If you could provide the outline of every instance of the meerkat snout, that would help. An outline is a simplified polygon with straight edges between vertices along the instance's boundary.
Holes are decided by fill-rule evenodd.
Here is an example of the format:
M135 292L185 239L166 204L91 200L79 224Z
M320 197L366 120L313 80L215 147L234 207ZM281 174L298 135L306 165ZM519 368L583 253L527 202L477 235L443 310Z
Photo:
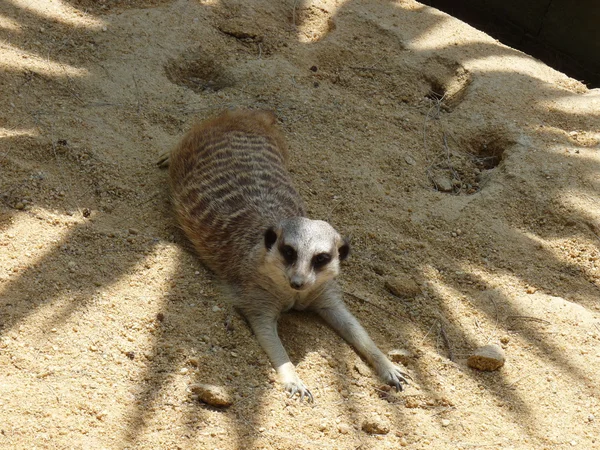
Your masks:
M269 228L265 234L265 246L267 250L267 261L280 269L277 275L285 280L293 290L298 291L310 289L336 277L339 272L339 262L347 258L349 251L349 245L329 223L323 221L307 219L301 216L284 220L276 227Z

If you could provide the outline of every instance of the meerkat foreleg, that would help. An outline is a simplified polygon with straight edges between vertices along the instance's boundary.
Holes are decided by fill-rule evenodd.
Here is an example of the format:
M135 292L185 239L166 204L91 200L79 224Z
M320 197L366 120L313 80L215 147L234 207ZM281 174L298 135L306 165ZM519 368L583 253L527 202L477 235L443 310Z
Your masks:
M301 401L305 398L310 402L314 402L312 394L297 375L295 368L282 344L277 331L277 317L270 317L263 315L246 315L245 315L253 330L259 343L267 355L276 371L285 389L292 397L298 394Z
M365 330L358 321L347 309L341 299L326 298L322 306L317 304L314 309L332 328L350 344L355 348L357 352L373 366L380 378L388 384L395 387L400 392L403 388L402 383L408 384L407 380L411 377L390 361L376 345ZM337 295L330 292L326 295Z

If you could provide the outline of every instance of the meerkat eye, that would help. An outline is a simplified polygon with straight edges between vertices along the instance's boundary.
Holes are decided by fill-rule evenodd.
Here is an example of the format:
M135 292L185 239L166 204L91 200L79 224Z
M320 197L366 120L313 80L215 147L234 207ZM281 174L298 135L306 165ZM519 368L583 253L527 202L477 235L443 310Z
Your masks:
M281 247L280 251L286 262L291 264L292 263L296 260L297 256L297 254L294 248L288 245L285 245Z
M313 267L318 268L316 269L323 267L328 264L331 260L331 255L327 253L322 253L314 256L312 260Z

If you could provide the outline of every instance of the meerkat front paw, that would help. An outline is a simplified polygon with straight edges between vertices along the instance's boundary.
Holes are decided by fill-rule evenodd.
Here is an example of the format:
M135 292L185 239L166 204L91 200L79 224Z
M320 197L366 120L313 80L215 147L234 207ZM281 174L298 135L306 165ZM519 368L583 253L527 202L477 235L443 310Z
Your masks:
M314 402L313 395L300 379L296 376L294 380L287 380L283 382L285 390L289 393L289 397L291 398L298 394L301 402L306 398L307 402L312 403Z
M396 388L396 391L403 391L403 384L409 384L408 380L412 380L411 376L407 373L401 370L401 368L391 363L389 365L379 372L379 377L389 385Z

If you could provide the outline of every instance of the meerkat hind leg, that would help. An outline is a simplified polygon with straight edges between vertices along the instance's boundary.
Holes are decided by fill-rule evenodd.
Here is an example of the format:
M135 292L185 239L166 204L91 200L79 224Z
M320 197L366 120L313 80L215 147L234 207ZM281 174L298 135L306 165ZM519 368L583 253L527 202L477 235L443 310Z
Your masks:
M313 402L313 395L297 375L295 368L282 344L277 332L277 318L273 317L259 317L251 315L245 315L253 330L259 343L269 358L287 392L292 397L298 394L301 401L306 398L308 402Z
M316 307L315 310L334 330L356 349L356 351L370 363L375 369L380 378L388 384L396 388L397 391L403 391L402 383L407 384L410 376L390 361L376 345L365 330L354 316L347 309L344 303L340 300L324 307Z

